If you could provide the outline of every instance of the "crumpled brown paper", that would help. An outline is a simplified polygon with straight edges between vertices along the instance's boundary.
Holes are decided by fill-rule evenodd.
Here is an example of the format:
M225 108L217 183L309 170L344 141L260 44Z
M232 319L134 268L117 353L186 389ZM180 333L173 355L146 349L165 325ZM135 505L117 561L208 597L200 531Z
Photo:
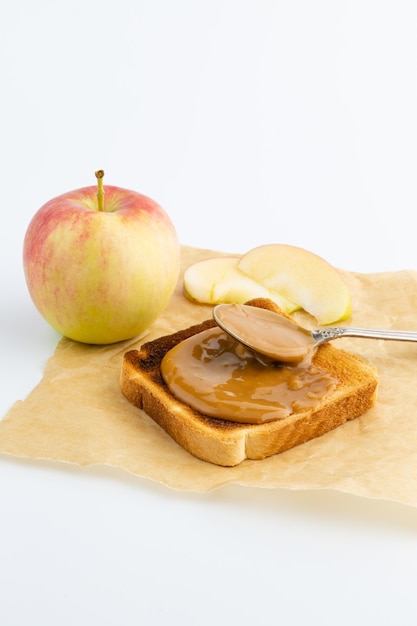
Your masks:
M376 405L362 417L351 421L323 436L284 453L261 461L245 461L237 467L223 468L197 459L181 448L145 414L128 403L119 390L119 375L124 352L149 340L211 317L211 306L192 304L182 295L182 277L167 309L144 337L110 346L89 346L62 339L47 364L41 381L24 401L17 401L0 423L0 452L26 458L70 462L81 466L107 465L184 490L205 491L230 483L270 488L313 489L333 489L367 497L391 500L417 506L417 344L376 340L345 338L337 340L337 346L361 355L377 367L379 376L378 399ZM417 329L417 271L402 271L370 274L342 272L352 295L353 307L352 325L384 328ZM182 247L182 269L194 262L221 253Z

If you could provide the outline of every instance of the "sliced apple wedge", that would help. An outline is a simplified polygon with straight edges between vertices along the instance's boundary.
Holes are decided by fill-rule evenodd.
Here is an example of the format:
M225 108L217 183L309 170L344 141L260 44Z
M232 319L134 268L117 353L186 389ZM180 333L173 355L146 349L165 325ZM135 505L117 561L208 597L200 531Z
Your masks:
M276 291L289 300L295 302L303 309L315 317L319 323L325 325L346 319L351 314L351 301L348 289L341 276L336 269L320 256L301 248L284 244L267 244L253 249L242 256L237 265L239 270L271 291Z
M216 257L197 262L186 269L183 279L184 294L191 300L207 304L230 303L243 303L254 298L268 298L272 300L286 313L294 312L300 307L275 291L269 289L238 269L239 257L228 256L230 257Z

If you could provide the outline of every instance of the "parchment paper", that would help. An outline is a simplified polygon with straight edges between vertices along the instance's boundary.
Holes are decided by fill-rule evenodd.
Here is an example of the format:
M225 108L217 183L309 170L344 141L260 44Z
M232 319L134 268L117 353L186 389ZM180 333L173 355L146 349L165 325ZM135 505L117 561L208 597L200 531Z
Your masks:
M371 498L391 500L417 506L417 344L376 340L344 338L337 341L336 346L361 355L377 367L379 376L378 399L376 405L364 415L319 438L279 455L260 461L246 461L234 468L223 468L197 459L181 448L145 414L128 403L120 392L119 377L123 353L143 342L188 326L211 316L211 306L193 304L182 295L182 275L175 293L167 309L144 337L110 346L94 346L79 344L63 338L47 363L42 379L25 400L16 402L0 423L0 453L20 457L74 463L80 466L109 465L141 477L149 478L176 489L204 492L228 483L269 488L314 489L333 489ZM405 271L370 274L342 272L352 295L353 307L352 325L385 328L417 329L417 271ZM182 269L195 261L222 253L182 247Z

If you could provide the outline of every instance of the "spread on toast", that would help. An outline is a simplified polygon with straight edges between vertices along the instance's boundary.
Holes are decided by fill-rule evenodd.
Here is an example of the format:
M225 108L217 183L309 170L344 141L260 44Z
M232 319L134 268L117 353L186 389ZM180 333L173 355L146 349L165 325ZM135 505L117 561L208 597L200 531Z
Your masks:
M161 374L171 393L180 400L203 414L240 423L262 423L277 419L284 418L293 413L315 409L325 395L333 389L337 383L337 378L309 363L294 365L286 365L278 363L264 363L257 359L253 352L247 349L218 328L213 328L193 336L181 342L165 355L161 363Z

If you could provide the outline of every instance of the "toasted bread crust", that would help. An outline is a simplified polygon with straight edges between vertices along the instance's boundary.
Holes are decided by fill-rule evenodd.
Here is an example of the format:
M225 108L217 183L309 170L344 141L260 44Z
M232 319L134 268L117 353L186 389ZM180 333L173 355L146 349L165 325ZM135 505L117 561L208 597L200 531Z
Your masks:
M179 445L198 458L221 466L234 466L246 459L261 459L282 452L321 435L366 412L375 402L377 383L376 370L362 359L328 344L321 345L314 356L314 363L337 378L339 382L334 391L324 398L317 410L298 413L275 421L262 424L240 424L203 415L183 403L171 394L160 373L160 366L163 356L179 342L199 332L217 326L212 319L143 344L140 350L131 350L124 355L120 383L123 394L135 406L142 409L164 429ZM249 304L277 310L275 305L268 300L256 299Z

